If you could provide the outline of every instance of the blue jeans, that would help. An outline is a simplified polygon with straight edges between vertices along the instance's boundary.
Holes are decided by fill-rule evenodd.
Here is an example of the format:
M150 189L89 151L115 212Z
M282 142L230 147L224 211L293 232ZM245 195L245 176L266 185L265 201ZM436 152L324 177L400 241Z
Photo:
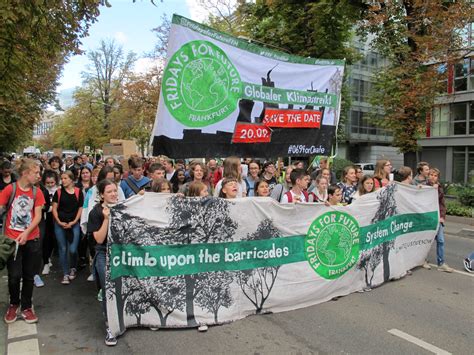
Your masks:
M57 242L58 246L58 250L60 263L63 270L63 275L69 275L70 271L70 268L76 268L77 264L77 255L78 247L80 239L80 224L76 223L71 229L64 229L59 225L55 221L54 228ZM71 264L69 267L68 250L71 257ZM67 233L72 233L72 239L67 237Z
M100 287L102 294L102 310L106 321L107 321L106 300L105 288L106 268L106 247L102 245L96 245L95 250L95 254L93 262L93 273L98 287Z
M442 265L445 261L444 259L445 249L444 226L440 224L438 232L436 236L437 248L437 264L438 266Z

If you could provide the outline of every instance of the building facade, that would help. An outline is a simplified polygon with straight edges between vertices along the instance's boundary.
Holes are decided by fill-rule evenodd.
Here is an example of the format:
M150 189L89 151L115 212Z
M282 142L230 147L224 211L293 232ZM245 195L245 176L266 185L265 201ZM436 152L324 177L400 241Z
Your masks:
M471 24L467 30L465 39L468 46L463 59L453 66L447 68L448 74L444 92L438 98L427 123L426 137L418 140L421 147L421 159L441 169L442 180L464 184L474 184L474 58L472 50L474 29L474 24Z
M41 120L34 126L33 131L33 139L36 140L40 139L46 135L53 127L56 119L57 113L55 112L48 111L44 111L41 117Z
M364 42L356 39L353 44L354 47L363 57L360 61L348 67L348 84L351 90L351 104L345 125L345 142L339 145L338 156L348 159L354 162L367 163L374 163L380 159L389 159L396 169L403 164L403 154L398 153L398 149L392 146L393 137L391 132L379 127L369 118L369 114L374 110L369 102L369 97L375 73L381 68L386 65L386 60L379 54L373 51L370 46L370 38ZM383 119L383 113L380 111L380 119Z

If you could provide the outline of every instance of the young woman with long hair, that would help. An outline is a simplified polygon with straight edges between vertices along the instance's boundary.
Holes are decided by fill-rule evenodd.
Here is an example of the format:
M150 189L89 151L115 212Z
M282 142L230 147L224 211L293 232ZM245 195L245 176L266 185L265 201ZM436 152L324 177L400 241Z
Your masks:
M231 156L224 160L224 165L223 177L225 178L218 182L215 187L214 196L218 197L219 196L223 180L226 178L230 178L235 180L237 184L238 188L237 197L245 197L247 192L246 191L246 186L242 178L241 171L241 163L239 158L235 156Z
M260 197L269 197L270 195L270 190L269 186L268 181L267 181L263 179L262 180L258 180L256 181L254 186L255 190L255 195L253 196Z
M225 178L221 180L221 188L219 192L219 197L227 199L233 199L238 197L239 184L238 183L237 179L236 179L232 177L228 177L230 178Z
M61 182L62 186L57 190L53 197L52 206L52 212L55 222L55 232L58 248L60 263L62 267L63 275L62 284L67 285L77 277L77 255L80 238L80 221L84 200L83 193L79 188L75 187L74 180L74 174L69 170L61 173ZM68 254L70 254L71 263L68 259Z
M364 175L360 180L358 189L354 195L353 196L353 200L357 199L364 195L375 191L374 186L374 180L372 176L370 175Z
M98 287L100 287L102 294L102 309L106 325L106 331L105 344L109 346L117 345L117 341L108 328L108 322L106 306L105 283L105 276L107 245L107 237L109 225L110 213L110 207L118 201L118 188L115 182L110 179L104 179L99 182L97 186L100 200L91 211L89 215L89 219L87 225L87 232L92 235L96 242L95 249L95 255L93 263L93 271Z
M260 180L259 178L260 170L260 164L259 162L255 160L251 160L248 165L248 174L246 178L245 177L245 181L247 192L247 196L250 197L255 196L255 186L256 182Z
M342 190L342 203L349 204L351 203L353 194L357 191L357 180L356 171L354 166L348 166L344 168L342 176L342 181L337 184Z
M209 187L205 184L202 182L194 181L189 184L188 193L187 197L205 197L209 196Z
M391 162L390 161L385 159L381 159L376 162L374 177L374 185L376 190L383 187L387 186L390 181L389 178L391 172L392 166Z
M190 165L189 173L191 180L183 185L179 191L187 197L189 192L189 187L191 183L196 182L202 183L208 187L208 195L211 191L210 186L206 179L207 173L207 168L205 164L199 161L193 161Z

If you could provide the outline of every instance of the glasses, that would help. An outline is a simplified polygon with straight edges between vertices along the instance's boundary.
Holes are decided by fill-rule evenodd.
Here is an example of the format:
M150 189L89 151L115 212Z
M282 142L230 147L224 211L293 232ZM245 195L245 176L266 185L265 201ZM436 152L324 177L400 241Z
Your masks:
M388 163L389 164L385 164L385 166L392 166L392 164Z

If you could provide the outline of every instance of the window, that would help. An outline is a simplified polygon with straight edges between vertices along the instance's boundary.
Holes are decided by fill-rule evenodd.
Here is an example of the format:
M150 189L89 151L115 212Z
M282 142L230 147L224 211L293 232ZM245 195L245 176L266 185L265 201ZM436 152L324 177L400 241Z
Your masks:
M457 103L451 105L451 123L452 127L451 131L453 135L467 135L467 103Z
M474 184L474 147L470 146L471 147L454 147L453 152L453 173L452 178L453 182Z
M465 167L466 148L464 147L455 147L453 150L453 171L452 178L453 182L462 183L464 183Z
M431 126L431 136L434 137L445 136L449 135L449 108L448 104L443 106L439 106L434 108L433 110Z
M464 60L455 64L454 72L455 76L454 83L454 88L455 92L466 91L467 89L467 79L469 68L469 59L464 59Z
M474 134L474 103L472 102L469 103L470 108L469 129L469 134Z

